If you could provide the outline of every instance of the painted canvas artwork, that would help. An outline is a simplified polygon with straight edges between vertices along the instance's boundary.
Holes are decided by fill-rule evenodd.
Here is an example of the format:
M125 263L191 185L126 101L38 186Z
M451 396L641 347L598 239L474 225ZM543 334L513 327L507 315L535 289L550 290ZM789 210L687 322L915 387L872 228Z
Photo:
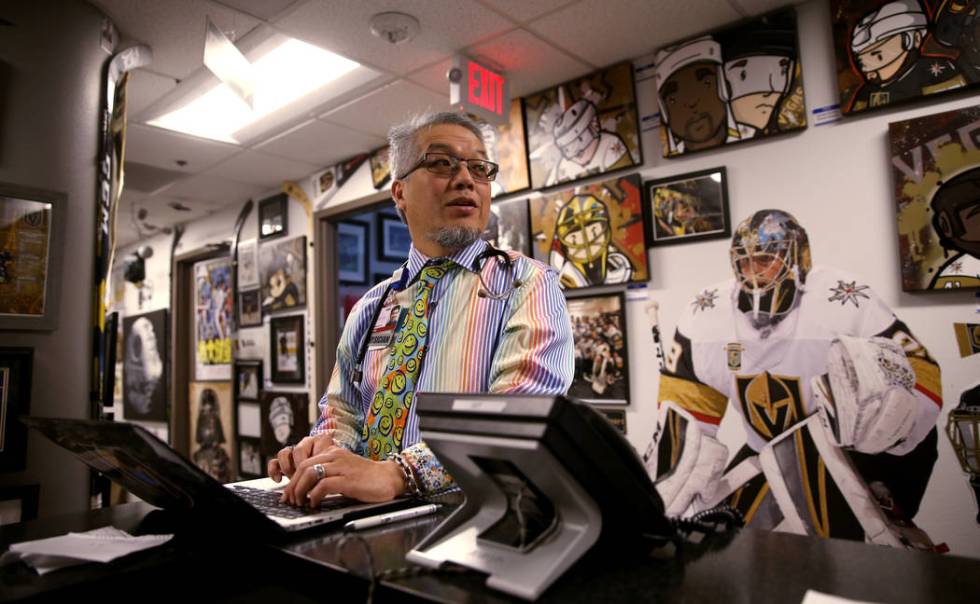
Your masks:
M123 318L123 402L124 416L127 420L144 421L167 421L168 390L167 385L168 331L167 308L148 313Z
M480 237L499 249L507 251L513 250L529 256L531 255L528 204L526 198L508 200L492 204L488 225Z
M262 311L266 312L303 307L306 303L306 236L302 236L263 244L259 250L259 268L262 296Z
M233 331L231 262L228 257L203 261L194 265L195 335L195 380L228 380L231 376L231 335Z
M213 478L223 483L231 482L237 475L237 456L234 433L236 424L232 399L232 388L229 382L200 383L194 382L189 384L190 420L190 459Z
M661 122L660 134L664 158L806 128L806 116L801 69L799 59L795 11L790 9L761 17L748 23L665 47L656 53L656 82Z
M530 200L533 257L558 269L561 286L565 289L648 281L649 275L639 176L634 174L559 191Z
M493 125L472 114L468 114L478 125L483 133L483 140L488 153L488 159L499 165L499 171L491 186L491 197L515 192L528 188L530 184L525 136L523 111L521 99L516 98L511 101L508 124Z

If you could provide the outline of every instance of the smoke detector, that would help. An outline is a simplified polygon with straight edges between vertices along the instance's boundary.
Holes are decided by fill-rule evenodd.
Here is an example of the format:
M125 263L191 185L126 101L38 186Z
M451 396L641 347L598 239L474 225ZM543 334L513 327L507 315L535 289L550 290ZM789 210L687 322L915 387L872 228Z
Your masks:
M416 37L420 29L420 22L414 17L405 13L395 12L382 12L374 15L369 22L372 34L394 45L399 45L412 40Z

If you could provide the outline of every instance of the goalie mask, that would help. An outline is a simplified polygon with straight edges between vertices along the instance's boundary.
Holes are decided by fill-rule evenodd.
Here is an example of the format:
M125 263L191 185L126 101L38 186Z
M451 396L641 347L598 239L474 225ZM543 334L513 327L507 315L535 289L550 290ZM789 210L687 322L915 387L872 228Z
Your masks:
M605 281L606 269L606 261L612 237L609 212L605 203L593 195L575 195L559 209L555 233L556 242L562 251L562 255L594 283L601 283Z
M949 413L946 430L957 458L965 472L969 474L970 480L970 485L974 491L978 507L976 521L980 524L980 384L961 393L959 405Z
M758 329L774 326L794 309L798 303L807 274L811 268L810 251L806 232L794 217L784 211L770 209L757 212L738 226L733 237L730 255L735 276L739 283L738 305L740 310L748 314L751 322Z

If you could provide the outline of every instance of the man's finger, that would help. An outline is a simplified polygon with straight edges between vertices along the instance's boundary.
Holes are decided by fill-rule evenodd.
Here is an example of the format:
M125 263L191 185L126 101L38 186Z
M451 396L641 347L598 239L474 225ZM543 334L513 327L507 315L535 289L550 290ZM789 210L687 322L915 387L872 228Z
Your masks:
M296 469L296 467L293 461L293 447L285 447L278 452L277 457L281 472L287 476L292 477Z
M268 476L276 482L281 482L283 476L277 459L270 459L267 464L267 472Z
M309 506L315 509L326 496L340 493L343 494L345 489L349 488L347 477L338 475L327 476L321 480L309 491L308 496Z

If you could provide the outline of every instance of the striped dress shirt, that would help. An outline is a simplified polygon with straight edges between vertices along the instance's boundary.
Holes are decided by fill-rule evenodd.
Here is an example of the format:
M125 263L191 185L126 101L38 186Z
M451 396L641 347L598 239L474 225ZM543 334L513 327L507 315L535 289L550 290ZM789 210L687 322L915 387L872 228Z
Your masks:
M428 347L417 383L419 392L485 392L554 395L566 393L574 374L573 338L566 304L554 270L516 252L508 252L512 269L496 257L480 259L488 244L480 240L449 257L455 264L436 284L430 298ZM382 300L389 282L397 282L397 274L368 291L352 310L341 335L336 361L327 390L319 403L320 415L310 434L330 431L337 444L363 455L366 447L361 431L378 384L383 375L391 347L380 345L369 348L362 365L363 378L359 388L352 382L358 355L368 330L377 333L392 313L387 308L410 305L419 273L429 259L412 246L407 265L406 288L391 292ZM412 465L423 492L435 492L451 485L451 479L421 439L415 405L411 406L404 431L402 457ZM492 294L510 292L500 300L477 295L481 288L480 273ZM379 304L384 304L378 325L369 325Z

